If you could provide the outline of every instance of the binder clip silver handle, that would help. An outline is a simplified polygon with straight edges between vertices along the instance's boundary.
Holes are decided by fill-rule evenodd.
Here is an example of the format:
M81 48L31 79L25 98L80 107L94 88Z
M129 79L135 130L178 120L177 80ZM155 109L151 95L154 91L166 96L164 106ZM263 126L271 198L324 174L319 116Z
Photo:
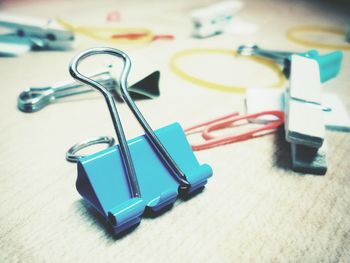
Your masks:
M185 175L173 159L156 135L141 113L129 94L127 86L127 80L131 66L130 58L123 52L116 49L105 47L100 47L98 48L92 48L85 51L73 59L70 65L70 73L72 77L85 84L87 84L100 91L104 96L106 100L118 138L121 147L121 151L128 175L130 178L130 185L133 187L135 196L140 196L139 189L135 172L130 153L122 126L116 107L114 99L110 92L107 89L97 82L80 74L77 68L80 62L84 59L93 55L100 54L107 54L119 57L123 59L124 65L119 79L122 98L126 103L144 130L152 146L167 168L171 171L175 178L180 184L180 189L185 190L190 189L190 185Z
M93 145L100 144L108 144L108 147L110 147L114 145L115 143L115 141L113 137L107 136L99 136L99 137L85 141L78 143L73 146L67 151L66 156L66 160L73 163L77 163L80 157L81 158L85 156L79 155L77 155L77 152L85 148L89 147Z
M289 59L291 55L296 54L295 52L281 51L270 50L264 49L261 48L256 45L242 45L238 47L237 52L238 54L246 56L258 56L270 59L275 61L280 64L284 64L286 59Z
M35 112L45 107L51 103L58 100L72 95L76 95L86 93L93 91L94 89L88 88L81 84L77 84L76 82L68 81L69 82L60 83L47 87L32 87L21 92L17 100L17 105L20 110L24 112ZM115 90L115 81L108 70L104 70L91 76L92 77L97 78L96 80L111 91Z
M120 83L125 86L130 69L131 63L125 54L116 50L108 48L92 48L82 53L77 57L73 58L71 62L69 67L69 71L73 78L83 83L91 86L96 89L103 94L107 103L108 107L117 136L120 146L122 159L125 167L129 185L131 190L134 197L140 197L141 195L139 186L131 156L130 152L120 119L117 110L115 102L113 97L109 90L102 85L96 81L81 74L78 70L78 65L86 58L93 55L98 54L109 54L123 58L124 64L120 78Z

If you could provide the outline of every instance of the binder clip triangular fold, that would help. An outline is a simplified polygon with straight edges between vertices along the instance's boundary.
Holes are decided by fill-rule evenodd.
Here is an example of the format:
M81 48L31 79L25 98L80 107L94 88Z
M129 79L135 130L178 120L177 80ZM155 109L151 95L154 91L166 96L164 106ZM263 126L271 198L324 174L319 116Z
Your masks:
M132 85L128 87L128 90L130 95L134 100L151 99L158 97L159 97L160 93L159 88L160 71L155 71L145 77ZM123 101L121 91L118 87L116 90L117 96L118 101Z
M146 208L156 212L173 203L179 195L191 193L203 187L212 173L211 167L206 164L200 165L193 153L182 129L178 123L171 124L157 130L153 131L129 95L127 87L127 79L131 65L130 58L124 53L114 48L92 48L84 52L72 60L70 67L70 74L79 81L89 85L101 92L104 96L108 106L116 132L119 144L88 156L79 158L75 155L76 151L96 143L107 142L112 144L110 140L106 139L91 141L75 145L67 152L67 159L78 161L78 175L76 185L78 191L112 226L114 234L118 234L138 224ZM84 59L95 54L108 54L121 58L124 63L120 79L120 84L122 97L144 130L145 134L130 140L126 140L114 99L107 89L97 82L80 74L77 68L80 62Z

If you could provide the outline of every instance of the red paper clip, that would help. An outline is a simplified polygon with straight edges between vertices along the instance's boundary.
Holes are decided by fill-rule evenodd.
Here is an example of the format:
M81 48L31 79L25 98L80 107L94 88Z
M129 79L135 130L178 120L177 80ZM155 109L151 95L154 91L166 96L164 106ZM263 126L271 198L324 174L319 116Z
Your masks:
M189 135L196 132L193 131L201 132L201 135L205 141L205 142L197 144L192 144L191 146L194 151L197 151L211 148L227 144L246 140L264 135L273 131L284 123L284 112L280 111L265 111L263 112L241 116L240 117L238 112L221 117L217 119L213 120L185 129L185 134ZM232 126L235 123L242 120L252 120L265 115L272 115L278 118L276 121L271 121L259 128L253 129L249 131L242 133L234 135L214 136L211 132ZM204 127L203 129L198 131L197 129Z
M146 37L150 34L146 33L126 33L124 34L116 34L112 35L112 38L115 39L119 39L123 38L131 40L141 39L140 38ZM167 34L161 35L163 34L158 34L160 35L155 35L152 37L152 41L161 40L173 40L175 37L173 35Z
M126 38L131 40L140 38L145 37L149 34L146 33L127 33L123 34L116 34L112 35L113 40L114 39L121 38Z

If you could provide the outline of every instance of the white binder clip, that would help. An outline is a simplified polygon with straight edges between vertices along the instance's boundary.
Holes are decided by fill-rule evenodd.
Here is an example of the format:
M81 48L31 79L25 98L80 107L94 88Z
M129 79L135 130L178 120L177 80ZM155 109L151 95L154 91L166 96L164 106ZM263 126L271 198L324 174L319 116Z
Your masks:
M290 64L291 69L289 86L286 90L266 89L248 89L246 95L246 104L247 114L274 110L285 111L285 120L286 140L291 143L292 168L295 171L312 174L325 174L327 169L326 152L325 129L335 131L350 132L350 119L345 107L336 94L324 93L321 92L320 72L319 61L299 54L291 55ZM254 120L265 123L275 121L277 117L271 116L262 116ZM332 74L326 74L324 79L329 80L328 76L334 76L334 70ZM327 64L324 69L333 67L332 63Z
M214 4L207 7L196 10L191 15L192 20L194 24L194 31L193 36L200 38L204 38L218 34L223 32L226 27L232 22L233 15L241 9L243 5L243 3L239 1L227 1L215 4Z
M323 117L324 115L323 111L328 109L323 108L321 98L321 89L320 74L318 64L315 60L297 55L292 55L291 62L290 86L285 93L285 109L286 117L285 122L286 140L291 143L292 155L292 162L293 170L306 173L321 174L325 174L327 170L325 138L325 126Z
M319 70L317 62L311 59L296 55L292 55L292 64L290 80L290 86L286 93L286 140L290 142L316 148L320 148L323 142L325 130L323 118L323 112L321 98L321 85L319 75Z

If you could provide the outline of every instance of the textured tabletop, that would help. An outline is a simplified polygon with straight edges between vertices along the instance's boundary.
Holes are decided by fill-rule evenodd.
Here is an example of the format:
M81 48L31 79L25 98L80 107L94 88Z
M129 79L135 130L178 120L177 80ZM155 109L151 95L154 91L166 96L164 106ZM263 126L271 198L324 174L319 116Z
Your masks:
M36 51L14 58L0 58L0 132L0 262L242 262L350 262L350 134L327 131L329 169L325 176L304 175L291 171L290 151L281 134L274 134L195 153L200 162L210 164L215 172L203 192L188 200L178 200L172 209L156 217L145 217L136 229L121 238L114 238L107 229L104 221L78 194L75 187L77 172L76 165L66 162L65 151L76 142L101 135L115 135L106 104L101 95L96 93L67 99L49 106L35 113L22 113L15 107L18 94L28 87L49 85L69 78L68 63L73 56L90 47L111 45L78 35L74 50L64 52L52 51ZM154 129L176 122L185 127L236 111L244 112L244 95L205 89L185 81L172 73L169 66L170 58L175 52L188 48L217 48L234 49L245 43L255 43L270 49L304 51L308 48L290 42L286 37L287 28L307 24L333 26L343 26L350 23L350 8L331 1L289 1L285 0L247 1L237 17L258 25L258 32L247 35L222 35L202 40L191 38L192 25L190 19L191 11L214 1L135 1L8 1L0 4L0 10L14 14L53 18L58 17L78 25L107 25L151 28L157 34L175 34L175 40L161 40L145 45L113 45L135 57L132 74L142 75L148 64L161 71L160 89L162 95L157 99L138 102L138 106ZM181 65L185 70L204 78L229 85L241 82L261 88L277 81L271 71L248 61L242 62L219 54L184 58ZM346 50L340 75L322 86L323 91L332 92L340 96L348 111L350 111L350 52ZM125 104L117 104L128 138L132 138L143 132ZM106 23L106 14L117 9L121 16L121 22ZM92 67L114 59L106 58L85 67ZM331 51L324 49L321 53Z

